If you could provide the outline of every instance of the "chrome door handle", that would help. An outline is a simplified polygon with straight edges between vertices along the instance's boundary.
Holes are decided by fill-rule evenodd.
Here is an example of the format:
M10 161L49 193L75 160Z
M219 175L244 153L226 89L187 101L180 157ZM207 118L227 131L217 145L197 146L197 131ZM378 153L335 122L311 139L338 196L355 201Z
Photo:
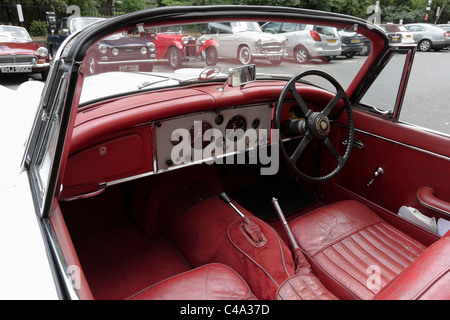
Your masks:
M367 187L370 187L373 182L374 182L375 178L384 174L384 170L380 167L378 167L376 171L374 173L371 180L370 181L367 185Z
M364 150L364 143L363 145L362 141L358 140L354 140L353 142L353 146L351 147L355 147L362 150L363 148ZM341 144L346 145L344 146L348 145L348 138L344 138L341 142Z

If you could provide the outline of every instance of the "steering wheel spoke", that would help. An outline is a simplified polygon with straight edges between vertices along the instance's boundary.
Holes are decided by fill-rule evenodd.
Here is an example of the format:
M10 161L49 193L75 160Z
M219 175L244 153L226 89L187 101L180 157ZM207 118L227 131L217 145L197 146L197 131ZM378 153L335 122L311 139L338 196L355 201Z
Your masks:
M327 138L324 142L324 143L327 147L333 156L337 161L338 162L338 166L341 167L345 164L344 158L339 154L329 139Z
M312 140L308 134L306 135L305 135L300 143L297 147L294 152L290 157L290 159L293 163L297 163L298 160L305 149L308 145L311 140Z
M311 111L307 106L303 99L300 95L296 89L295 84L294 82L294 84L290 89L290 90L294 97L296 101L299 105L301 109L305 116L306 118L311 112Z
M336 106L341 99L342 99L342 96L339 91L330 101L327 105L322 112L322 114L328 117L331 112Z
M280 152L287 163L298 175L306 180L314 182L321 182L332 178L342 169L349 157L353 142L355 131L351 104L345 91L337 81L327 73L317 70L308 70L293 77L286 85L283 89L276 105L276 109L274 115L274 128L280 130L281 128L281 110L287 95L291 93L305 116L304 124L306 133L291 155L288 154L280 136ZM332 98L321 112L315 112L308 107L300 93L296 88L296 82L307 76L318 76L323 78L332 84L336 90L336 95ZM324 143L334 158L337 162L337 166L329 173L321 176L310 176L301 171L297 166L298 162L304 153L307 146L314 140ZM347 114L349 133L348 142L344 155L341 156L329 138L331 130L331 124L328 118L332 111L338 104L341 99L343 102L344 108ZM294 130L295 128L287 128L290 130Z

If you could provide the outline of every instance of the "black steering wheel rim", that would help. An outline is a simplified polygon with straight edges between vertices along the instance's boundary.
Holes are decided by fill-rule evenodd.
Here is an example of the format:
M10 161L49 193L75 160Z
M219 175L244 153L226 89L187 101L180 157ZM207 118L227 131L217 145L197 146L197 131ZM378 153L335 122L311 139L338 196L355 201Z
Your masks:
M287 94L291 92L305 115L305 133L299 144L292 155L288 155L285 146L283 145L281 132L279 135L279 148L283 158L287 161L288 165L295 171L298 176L308 181L315 182L320 182L328 180L332 178L342 169L349 157L353 144L355 129L353 115L349 99L345 91L339 83L329 74L319 70L307 70L291 78L283 89L277 103L274 118L274 128L280 132L281 128L281 111ZM322 77L331 83L336 88L336 94L325 107L321 112L313 112L306 104L296 89L296 83L302 78L312 75ZM337 161L337 166L330 172L324 175L318 176L313 176L303 173L297 166L297 162L307 145L314 140L322 141ZM347 114L349 133L348 141L344 155L340 155L332 144L328 137L331 126L328 118L331 112L341 100L343 100L345 110Z

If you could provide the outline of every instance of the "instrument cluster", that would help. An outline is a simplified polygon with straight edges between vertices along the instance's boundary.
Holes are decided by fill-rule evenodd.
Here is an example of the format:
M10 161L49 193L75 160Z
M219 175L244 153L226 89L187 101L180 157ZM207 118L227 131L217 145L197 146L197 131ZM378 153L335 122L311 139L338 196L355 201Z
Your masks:
M268 144L270 140L270 134L272 114L272 105L265 104L248 106L218 109L171 118L155 122L155 139L154 143L156 152L155 172L160 172L187 165L204 162L209 163L221 158L238 153L247 151Z

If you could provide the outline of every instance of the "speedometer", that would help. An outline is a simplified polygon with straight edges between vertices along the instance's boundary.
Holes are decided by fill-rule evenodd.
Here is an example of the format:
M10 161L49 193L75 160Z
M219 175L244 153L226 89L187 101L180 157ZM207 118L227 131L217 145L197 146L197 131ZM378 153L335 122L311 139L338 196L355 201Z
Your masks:
M202 122L201 127L195 125L191 128L190 132L191 140L191 144L192 148L200 149L201 148L205 148L210 142L211 144L211 136L206 136L205 133L207 130L211 129L211 125L210 124L206 122Z
M226 134L227 138L231 141L236 141L242 138L244 135L247 128L247 124L245 118L239 115L235 116L229 120L226 126Z

